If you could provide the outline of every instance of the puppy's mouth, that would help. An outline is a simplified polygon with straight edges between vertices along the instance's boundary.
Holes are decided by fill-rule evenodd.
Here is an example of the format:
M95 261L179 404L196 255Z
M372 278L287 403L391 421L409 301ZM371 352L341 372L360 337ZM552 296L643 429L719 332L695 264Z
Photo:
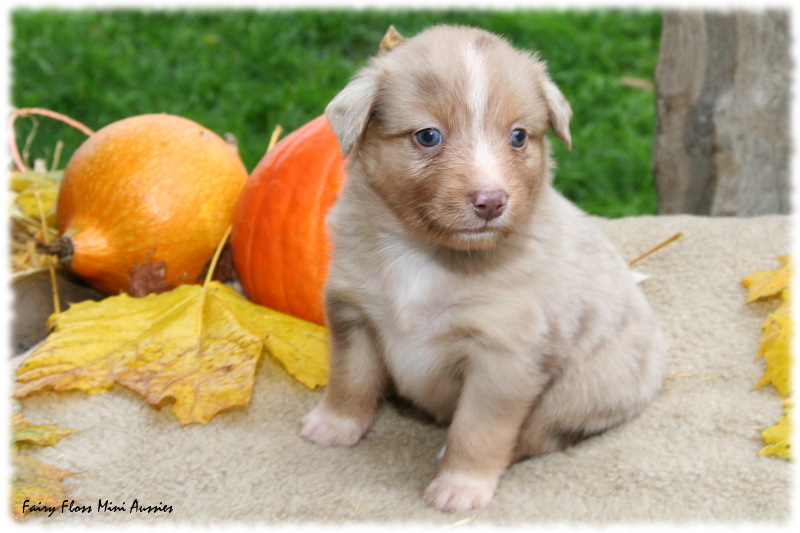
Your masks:
M456 230L452 232L449 240L452 247L465 250L470 249L485 249L493 246L509 233L500 228L488 227L489 226L479 229Z
M483 227L477 228L468 228L462 229L456 228L452 228L446 231L452 235L463 236L464 238L481 237L492 235L504 234L500 227L496 227L490 226L487 222Z
M441 244L459 250L481 250L493 247L511 231L502 224L491 222L485 222L481 226L471 227L455 227L442 225L432 220L427 220L427 234Z

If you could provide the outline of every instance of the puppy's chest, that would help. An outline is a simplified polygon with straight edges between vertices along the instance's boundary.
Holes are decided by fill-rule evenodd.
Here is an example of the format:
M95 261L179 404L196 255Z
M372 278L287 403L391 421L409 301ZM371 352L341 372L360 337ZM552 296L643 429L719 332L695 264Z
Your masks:
M386 273L376 298L376 310L381 316L380 322L385 333L404 338L411 337L430 342L452 330L458 323L460 314L464 309L464 298L461 289L453 276L435 265L404 264L398 261Z
M441 379L464 355L465 336L459 334L464 328L471 306L461 282L455 275L436 265L418 257L393 262L382 272L380 282L374 285L371 312L383 343L383 350L386 363L400 388L410 393L417 387L425 387L427 381Z

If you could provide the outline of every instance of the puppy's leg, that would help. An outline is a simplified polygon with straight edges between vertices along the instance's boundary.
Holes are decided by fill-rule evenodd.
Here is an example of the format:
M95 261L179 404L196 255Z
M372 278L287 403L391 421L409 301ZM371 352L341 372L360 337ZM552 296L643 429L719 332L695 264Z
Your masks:
M453 420L448 431L446 449L436 476L424 493L424 499L430 504L443 511L462 511L485 507L490 503L501 476L511 462L519 431L533 401L544 388L547 378L543 376L531 375L530 370L513 365L503 368L509 357L496 357L474 361L470 365Z
M662 340L656 326L642 327L630 320L624 320L621 327L608 337L592 356L563 368L557 377L540 397L522 426L514 459L519 460L560 450L570 446L585 438L598 434L638 415L650 402L659 390L665 371Z
M355 306L348 304L346 299L329 297L326 304L330 335L330 363L329 380L322 401L302 419L301 437L324 446L351 446L356 444L372 425L380 397L385 394L389 383L388 376L376 347L374 335L367 321Z

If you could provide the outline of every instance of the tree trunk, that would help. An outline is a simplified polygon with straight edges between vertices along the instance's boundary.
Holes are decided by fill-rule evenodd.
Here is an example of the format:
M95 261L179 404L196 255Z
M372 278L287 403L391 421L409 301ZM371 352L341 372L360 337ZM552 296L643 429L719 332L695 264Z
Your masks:
M663 16L662 39L656 76L658 113L654 143L653 169L657 187L660 213L687 213L711 215L752 215L790 212L789 186L790 126L789 120L790 68L788 11L741 12L666 11Z

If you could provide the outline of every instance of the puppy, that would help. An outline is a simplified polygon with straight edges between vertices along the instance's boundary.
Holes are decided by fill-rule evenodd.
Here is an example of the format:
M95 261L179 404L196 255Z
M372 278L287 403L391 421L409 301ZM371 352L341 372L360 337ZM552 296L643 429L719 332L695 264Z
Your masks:
M449 425L445 452L423 498L439 510L458 511L487 506L505 469L514 461L559 450L637 415L657 393L665 370L658 323L621 257L585 214L553 189L547 131L549 127L569 147L571 108L536 56L515 50L502 38L478 29L437 25L374 59L331 102L325 112L349 161L347 181L328 218L334 249L324 294L331 339L330 380L320 404L303 419L302 437L325 446L354 446L372 426L380 399L395 392Z

